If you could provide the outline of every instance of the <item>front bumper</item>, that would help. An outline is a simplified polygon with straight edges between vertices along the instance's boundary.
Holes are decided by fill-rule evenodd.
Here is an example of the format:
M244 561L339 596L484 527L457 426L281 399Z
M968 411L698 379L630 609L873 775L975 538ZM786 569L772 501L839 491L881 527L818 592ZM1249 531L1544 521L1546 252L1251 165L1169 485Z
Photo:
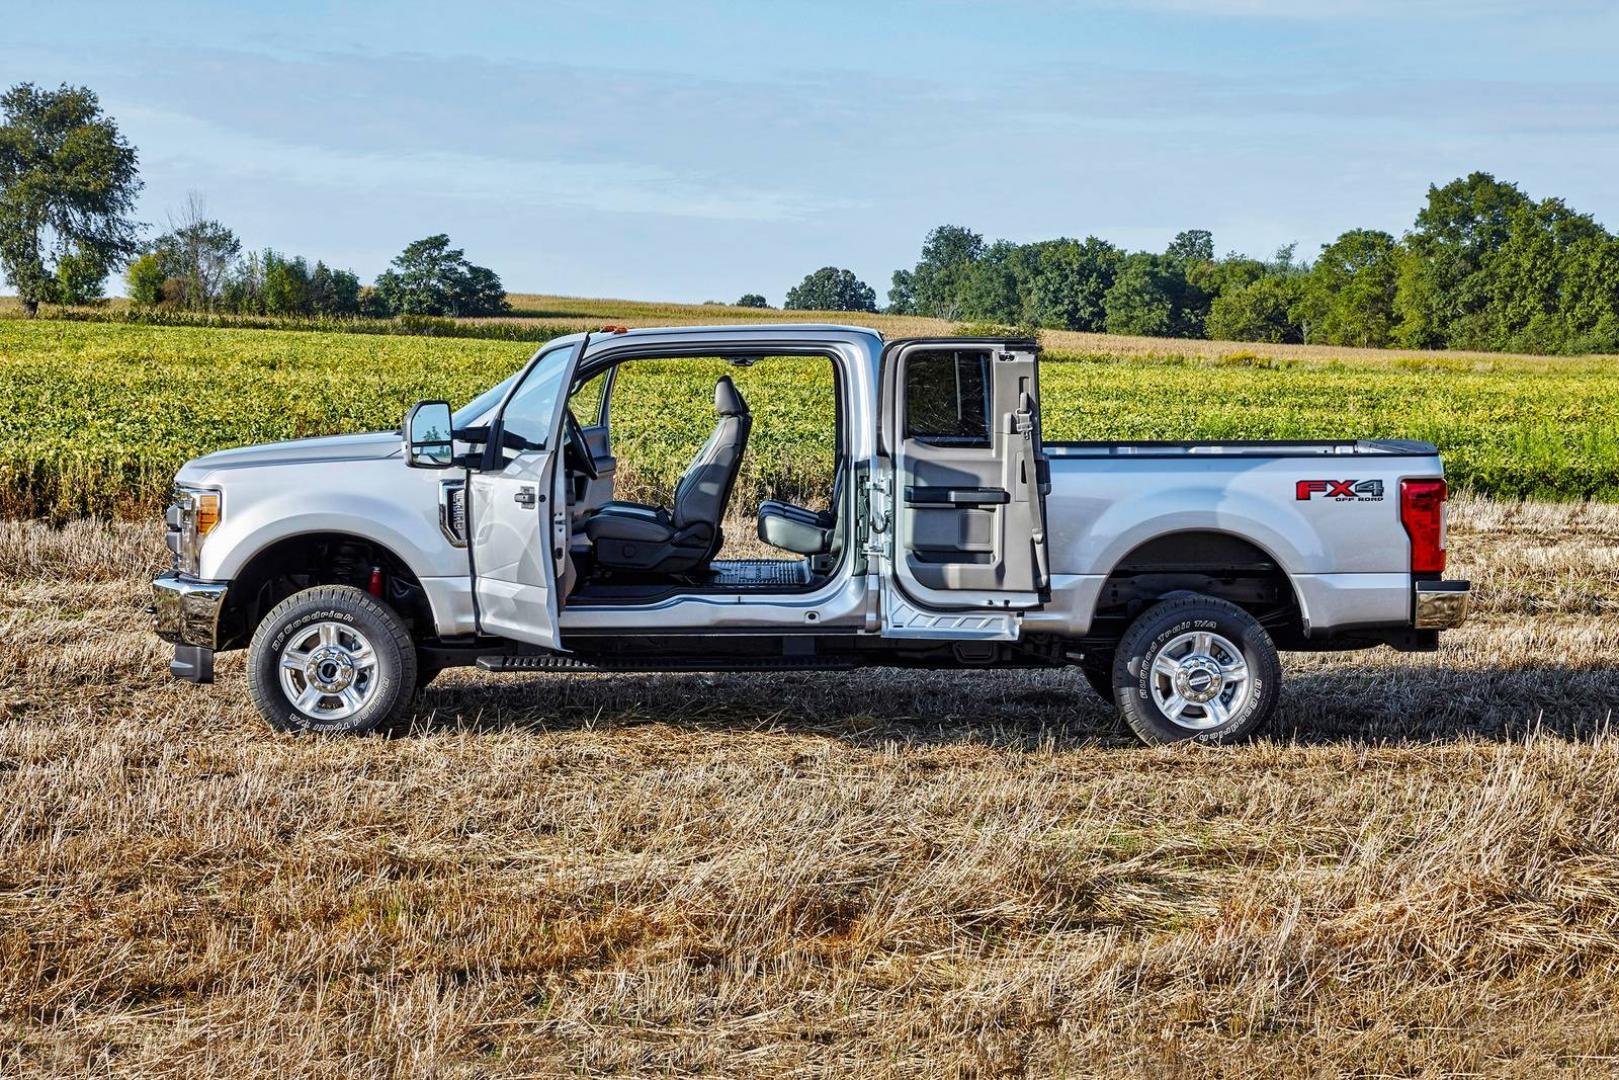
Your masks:
M153 580L154 604L152 609L155 629L159 636L174 643L213 649L217 647L220 616L226 597L228 582L206 581L171 571L162 574Z
M153 580L154 603L150 610L154 618L154 628L159 636L175 644L175 654L169 669L174 677L196 683L213 682L213 654L219 640L219 623L228 588L228 582L206 581L171 571L162 574Z
M1465 622L1469 610L1470 581L1417 581L1414 585L1414 628L1420 630L1440 630L1458 628Z

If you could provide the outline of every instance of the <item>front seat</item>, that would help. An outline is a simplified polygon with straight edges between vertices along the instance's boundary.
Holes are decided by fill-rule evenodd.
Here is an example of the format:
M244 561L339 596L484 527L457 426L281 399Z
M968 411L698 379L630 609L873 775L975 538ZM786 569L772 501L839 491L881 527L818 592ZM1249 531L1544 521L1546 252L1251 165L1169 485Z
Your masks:
M722 376L715 385L714 406L720 420L677 484L671 509L624 502L608 502L585 522L585 532L592 542L598 567L648 573L685 574L706 566L722 545L721 525L753 424L750 411L729 376Z

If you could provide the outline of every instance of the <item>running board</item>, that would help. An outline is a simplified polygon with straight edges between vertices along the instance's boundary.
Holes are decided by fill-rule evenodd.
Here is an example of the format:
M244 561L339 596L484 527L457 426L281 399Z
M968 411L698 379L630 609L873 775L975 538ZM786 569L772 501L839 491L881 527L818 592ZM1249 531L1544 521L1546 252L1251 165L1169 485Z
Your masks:
M846 657L795 656L706 658L669 658L661 660L635 660L606 657L589 659L559 654L495 655L480 656L476 661L476 667L490 672L531 671L616 672L737 672L799 670L852 670L856 665Z

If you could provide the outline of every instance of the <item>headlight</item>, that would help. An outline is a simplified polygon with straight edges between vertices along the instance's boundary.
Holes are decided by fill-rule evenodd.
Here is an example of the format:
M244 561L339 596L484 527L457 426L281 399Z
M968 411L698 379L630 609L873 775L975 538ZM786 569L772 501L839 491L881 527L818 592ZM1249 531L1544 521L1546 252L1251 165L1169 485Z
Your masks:
M181 486L176 488L174 498L166 515L167 533L166 540L175 557L176 568L183 573L197 575L200 562L200 549L207 535L217 527L222 519L222 494L221 489Z

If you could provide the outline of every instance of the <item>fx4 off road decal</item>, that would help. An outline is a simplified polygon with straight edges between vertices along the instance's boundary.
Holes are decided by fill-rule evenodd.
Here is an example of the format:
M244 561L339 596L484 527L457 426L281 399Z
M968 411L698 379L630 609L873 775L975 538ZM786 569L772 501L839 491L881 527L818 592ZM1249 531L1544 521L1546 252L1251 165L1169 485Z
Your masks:
M1380 480L1303 480L1296 483L1296 501L1309 501L1318 496L1335 501L1372 502L1382 501L1384 497L1384 482Z

